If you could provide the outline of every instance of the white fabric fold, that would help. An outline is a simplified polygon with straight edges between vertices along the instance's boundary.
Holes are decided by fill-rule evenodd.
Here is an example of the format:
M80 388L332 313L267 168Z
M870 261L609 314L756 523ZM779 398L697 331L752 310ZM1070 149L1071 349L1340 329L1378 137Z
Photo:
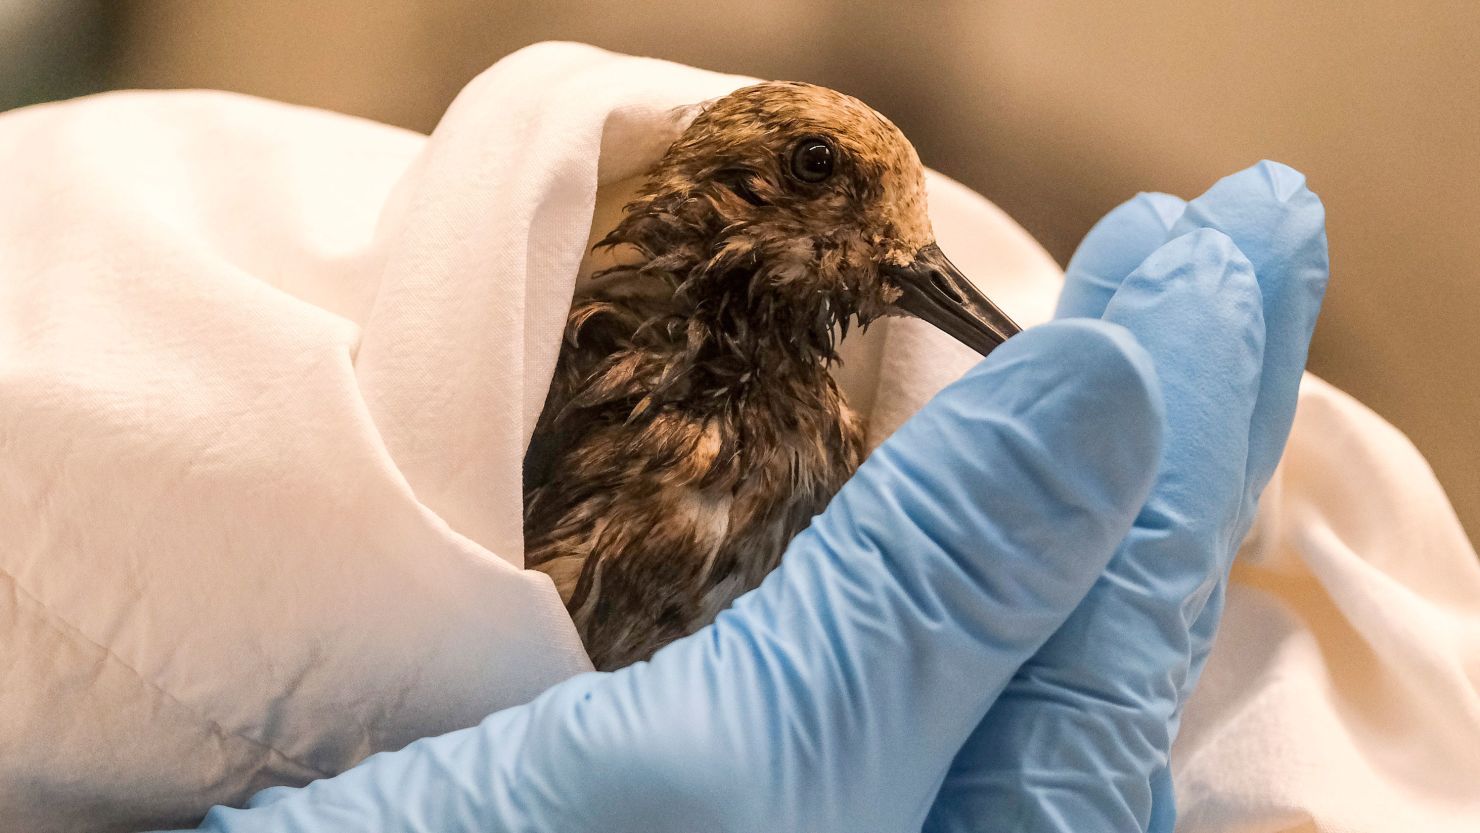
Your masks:
M521 569L520 462L554 364L563 318L589 244L699 103L747 80L565 43L521 50L472 81L430 138L341 116L220 93L116 93L0 116L0 527L0 830L123 830L192 823L213 803L239 803L262 786L300 783L519 702L590 666L547 578ZM1187 830L1297 830L1300 817L1352 831L1476 829L1442 825L1480 778L1480 569L1424 463L1397 433L1355 403L1312 379L1303 396L1291 453L1259 524L1258 553L1240 570L1205 685L1189 711L1177 768ZM958 184L931 174L931 210L942 248L1023 324L1048 318L1060 275L1044 252L1000 211ZM842 379L877 443L973 361L970 352L917 321L891 320L848 342Z
M1172 760L1182 817L1177 830L1201 833L1406 833L1473 833L1480 830L1480 564L1429 466L1404 436L1359 403L1314 376L1306 375L1286 456L1260 505L1256 528L1234 567L1225 615L1200 687L1192 698Z

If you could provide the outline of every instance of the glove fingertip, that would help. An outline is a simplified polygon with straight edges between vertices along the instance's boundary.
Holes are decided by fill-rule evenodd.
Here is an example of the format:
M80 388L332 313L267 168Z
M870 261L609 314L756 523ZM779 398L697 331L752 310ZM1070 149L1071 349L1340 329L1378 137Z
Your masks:
M1320 199L1308 186L1306 175L1282 163L1266 160L1221 179L1201 196L1188 203L1185 211L1171 230L1175 236L1199 227L1217 227L1233 237L1256 264L1272 255L1280 259L1317 257L1324 252L1325 209Z
M1131 332L1123 326L1098 319L1075 318L1048 322L1028 329L996 348L965 375L964 379L985 375L995 376L994 387L1005 388L1018 383L1004 377L1024 364L1033 366L1037 385L1056 385L1065 382L1068 376L1082 374L1106 380L1093 382L1092 387L1097 389L1108 385L1110 377L1134 377L1134 385L1156 392L1157 379L1150 356Z
M1214 228L1230 236L1252 264L1262 290L1270 330L1279 347L1277 357L1302 361L1329 274L1329 258L1325 228L1325 207L1317 195L1308 188L1304 174L1286 165L1267 160L1223 179L1191 203L1171 233L1179 235L1201 228Z
M1080 320L1055 324L1066 349L1075 351L1081 359L1080 371L1103 380L1105 384L1124 390L1136 390L1145 395L1147 403L1159 412L1161 401L1159 382L1152 357L1130 330L1114 323L1100 320Z
M1149 488L1160 453L1165 416L1163 397L1153 359L1131 331L1120 325L1095 319L1076 318L1050 322L1031 329L1003 344L966 377L983 376L982 387L999 396L1005 393L1017 402L1004 403L1012 410L1035 408L1056 400L1075 415L1094 419L1099 430L1086 430L1084 425L1064 426L1061 442L1066 449L1088 437L1112 435L1125 456L1118 464L1126 467L1121 485L1129 493L1138 493L1137 506ZM1061 433L1055 426L1050 433Z
M1140 192L1131 200L1147 207L1158 217L1164 230L1169 231L1184 212L1186 207L1186 201L1174 195L1162 192Z
M1168 233L1183 215L1187 204L1178 197L1160 192L1140 192L1108 213L1090 229L1066 268L1066 274L1071 276L1086 275L1097 276L1113 285L1131 271L1147 255L1165 242Z
M1253 165L1253 170L1263 177L1271 193L1282 202L1288 202L1303 191L1308 192L1306 176L1301 172L1287 165L1273 160L1265 159Z
M1230 236L1216 228L1199 228L1175 238L1149 257L1135 272L1136 277L1158 281L1180 280L1183 284L1214 295L1234 294L1259 296L1259 289L1252 263Z
M1109 212L1088 232L1066 268L1066 282L1054 317L1098 317L1119 284L1145 257L1164 242L1168 231L1183 213L1186 205L1181 199L1164 193L1142 192Z
M1306 195L1314 196L1314 192L1309 189L1306 175L1297 169L1275 160L1264 159L1248 167L1221 178L1203 196L1210 196L1216 192L1237 191L1243 198L1269 196L1277 203L1290 203L1306 199Z

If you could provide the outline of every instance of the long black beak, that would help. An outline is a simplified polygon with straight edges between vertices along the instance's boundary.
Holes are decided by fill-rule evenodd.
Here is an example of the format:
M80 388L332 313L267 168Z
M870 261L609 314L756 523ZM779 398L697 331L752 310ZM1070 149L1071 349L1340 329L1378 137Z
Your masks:
M1021 328L981 292L951 262L934 242L919 250L913 262L903 267L887 266L882 270L897 283L903 294L894 304L898 309L931 324L984 356L1008 338L1020 332Z

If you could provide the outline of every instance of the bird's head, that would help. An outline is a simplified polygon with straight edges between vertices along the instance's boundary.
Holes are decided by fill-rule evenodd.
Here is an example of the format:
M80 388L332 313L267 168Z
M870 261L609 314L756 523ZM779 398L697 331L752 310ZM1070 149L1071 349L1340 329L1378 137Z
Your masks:
M679 290L701 297L724 293L745 298L745 306L771 309L771 321L786 320L817 334L826 329L829 349L833 328L893 314L910 314L928 322L984 355L1019 328L945 257L935 241L927 210L924 171L914 148L895 125L860 101L827 88L792 82L770 82L747 87L707 104L654 169L641 196L610 241L635 244L657 267L689 270Z

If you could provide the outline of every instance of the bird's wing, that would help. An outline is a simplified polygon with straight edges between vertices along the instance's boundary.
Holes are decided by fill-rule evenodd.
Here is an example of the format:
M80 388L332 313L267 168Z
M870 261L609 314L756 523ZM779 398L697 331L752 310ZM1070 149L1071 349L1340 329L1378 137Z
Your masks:
M550 484L558 461L599 425L624 417L640 402L646 390L637 362L623 362L624 357L640 352L650 354L651 350L636 351L639 330L671 314L673 285L661 279L635 275L621 279L614 276L606 285L578 295L568 318L563 345L546 399L525 457L523 482L527 507L534 492ZM649 327L646 338L664 338Z

